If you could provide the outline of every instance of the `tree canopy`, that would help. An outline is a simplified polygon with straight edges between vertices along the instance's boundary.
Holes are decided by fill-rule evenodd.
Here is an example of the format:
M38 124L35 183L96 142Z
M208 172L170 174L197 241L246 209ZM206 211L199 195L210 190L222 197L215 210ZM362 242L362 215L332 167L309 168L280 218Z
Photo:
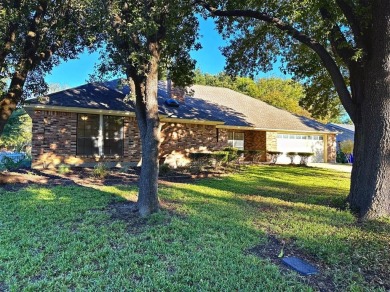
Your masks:
M31 93L38 94L47 91L47 86L42 77L61 61L76 57L93 40L85 35L87 25L86 18L89 14L90 0L84 0L77 1L65 0L54 1L44 0L34 1L14 0L16 1L6 0L0 3L0 26L4 29L0 36L0 88L4 88L0 98L0 134L3 129L7 120L23 98Z

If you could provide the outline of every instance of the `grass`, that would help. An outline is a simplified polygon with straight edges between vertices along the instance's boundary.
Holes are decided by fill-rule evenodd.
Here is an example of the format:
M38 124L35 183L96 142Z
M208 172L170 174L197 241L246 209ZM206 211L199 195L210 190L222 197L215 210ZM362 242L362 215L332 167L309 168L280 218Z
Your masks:
M385 219L360 225L349 212L341 210L349 187L349 174L310 168L260 166L247 168L242 173L219 179L205 179L192 184L161 185L160 194L163 211L146 219L136 218L132 213L116 208L123 202L136 200L136 188L125 186L90 188L78 186L56 187L31 186L15 192L2 192L0 196L0 290L124 290L147 291L152 290L183 291L213 290L282 291L311 290L310 283L293 272L288 272L268 259L251 254L248 250L268 241L270 235L287 242L289 246L310 256L327 269L322 271L336 289L359 291L389 288L388 269L390 265L390 219Z

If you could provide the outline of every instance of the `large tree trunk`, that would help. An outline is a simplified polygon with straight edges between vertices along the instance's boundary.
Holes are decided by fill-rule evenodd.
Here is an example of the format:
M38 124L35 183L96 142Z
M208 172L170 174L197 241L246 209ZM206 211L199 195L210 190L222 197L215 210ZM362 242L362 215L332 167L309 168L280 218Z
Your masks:
M136 103L136 111L138 124L140 132L142 149L142 163L139 184L138 202L137 203L140 215L144 217L159 210L158 191L158 181L159 163L158 159L160 142L160 122L158 114L158 102L157 98L158 88L158 70L159 54L156 42L149 45L152 56L149 62L146 77L139 76L131 81L135 83Z
M9 118L22 98L24 84L25 84L28 72L28 71L23 69L19 72L14 73L10 84L8 92L5 94L4 98L0 100L0 135L2 134L5 126Z
M373 23L371 49L368 60L365 66L363 76L364 88L363 93L365 98L358 98L358 109L355 121L355 132L354 163L352 173L350 194L348 200L351 208L359 213L359 218L370 219L390 215L390 1L376 1L373 7Z

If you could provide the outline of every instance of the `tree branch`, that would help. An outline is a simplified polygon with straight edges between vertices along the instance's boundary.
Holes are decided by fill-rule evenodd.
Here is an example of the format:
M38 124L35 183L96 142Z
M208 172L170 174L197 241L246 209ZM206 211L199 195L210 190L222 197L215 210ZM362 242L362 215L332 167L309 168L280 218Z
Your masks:
M351 66L352 59L355 53L354 49L350 45L341 30L339 26L334 22L334 18L329 11L325 8L320 8L320 14L323 19L331 24L333 23L329 39L332 47L333 52L341 58L345 64L349 67Z
M357 47L363 49L365 52L367 48L365 41L363 37L363 29L362 29L360 21L358 17L355 13L353 7L348 4L345 0L336 0L336 3L346 18L351 27L355 40Z
M346 85L343 77L337 65L332 57L324 47L319 42L293 27L289 24L284 22L280 19L269 15L267 13L251 10L220 10L203 1L196 1L196 3L201 5L213 15L223 17L241 17L257 19L266 22L282 31L283 31L293 38L312 49L319 57L329 73L338 94L341 102L351 118L353 120L355 116L356 107L352 100L351 95Z

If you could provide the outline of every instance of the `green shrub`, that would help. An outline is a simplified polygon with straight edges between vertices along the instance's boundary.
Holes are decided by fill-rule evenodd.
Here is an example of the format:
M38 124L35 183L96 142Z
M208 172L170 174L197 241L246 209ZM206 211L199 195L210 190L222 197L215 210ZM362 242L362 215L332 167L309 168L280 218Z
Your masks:
M222 150L225 151L229 153L228 155L228 159L227 162L229 162L233 161L237 159L239 155L238 152L241 151L236 148L232 147L227 147Z
M314 155L314 153L308 152L298 152L297 155L300 156L301 160L300 159L300 164L305 165L307 165L309 157L313 155Z
M169 165L165 163L163 165L162 163L159 167L159 174L161 175L165 175L170 172L171 169Z
M104 163L100 162L94 167L93 174L94 177L101 179L105 178L108 174L108 169L106 165Z
M340 148L341 152L346 153L344 154L349 154L353 153L354 146L354 142L351 140L346 140L341 142L340 143Z
M69 173L70 171L70 165L64 164L60 164L57 169L57 171L58 173L63 175Z
M21 160L14 161L12 158L6 156L5 155L0 163L0 170L9 170L7 171L18 169L22 164L23 159Z
M288 152L287 151L286 156L290 158L291 162L292 165L294 163L294 159L297 154L297 152Z

